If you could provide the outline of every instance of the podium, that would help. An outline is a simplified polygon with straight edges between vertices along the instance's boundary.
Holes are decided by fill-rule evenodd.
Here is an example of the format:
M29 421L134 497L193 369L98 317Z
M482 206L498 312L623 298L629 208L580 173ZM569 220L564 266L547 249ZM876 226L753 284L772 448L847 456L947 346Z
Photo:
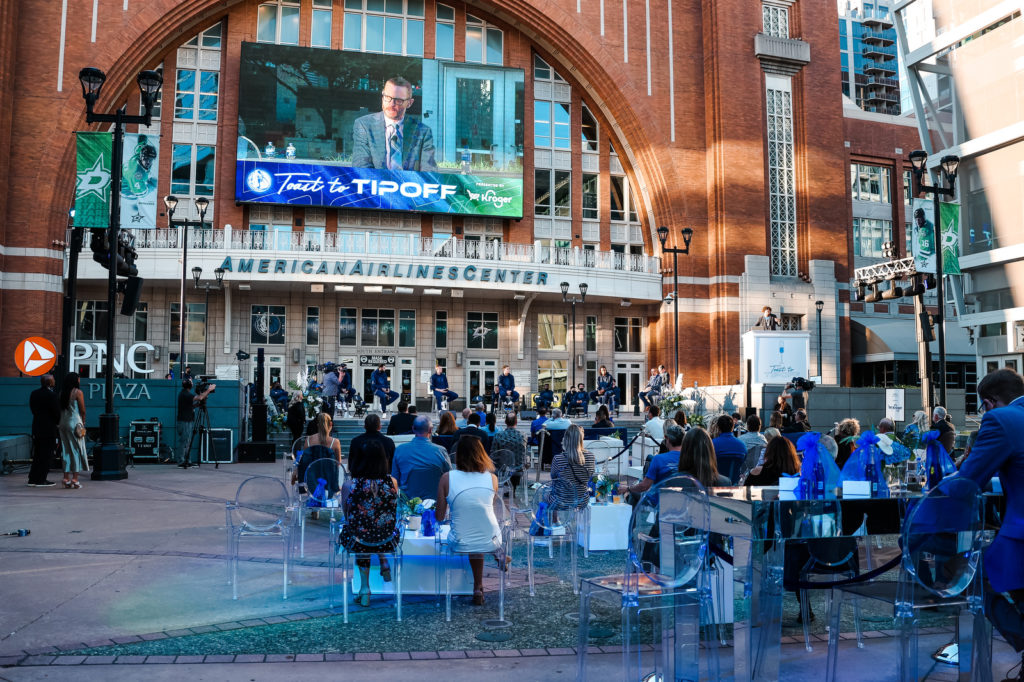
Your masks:
M755 384L784 384L796 377L808 377L810 350L810 333L806 331L783 331L748 331L742 335L742 352L745 366L749 363L751 374L749 382Z

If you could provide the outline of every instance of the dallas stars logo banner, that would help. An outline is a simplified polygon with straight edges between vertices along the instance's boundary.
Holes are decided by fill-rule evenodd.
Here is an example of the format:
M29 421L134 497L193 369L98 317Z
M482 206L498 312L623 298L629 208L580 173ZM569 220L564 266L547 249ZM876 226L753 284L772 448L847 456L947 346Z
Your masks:
M936 257L935 233L932 220L934 208L931 200L919 199L914 198L913 202L912 235L912 252L918 272L936 273ZM959 264L959 218L960 204L951 202L943 202L939 204L940 214L940 229L943 264L944 275L961 275Z
M121 227L155 228L157 211L157 161L159 150L159 140L157 136L142 134L125 134L121 170ZM105 132L78 132L77 137L77 173L75 203L75 227L109 227L112 142L112 134Z

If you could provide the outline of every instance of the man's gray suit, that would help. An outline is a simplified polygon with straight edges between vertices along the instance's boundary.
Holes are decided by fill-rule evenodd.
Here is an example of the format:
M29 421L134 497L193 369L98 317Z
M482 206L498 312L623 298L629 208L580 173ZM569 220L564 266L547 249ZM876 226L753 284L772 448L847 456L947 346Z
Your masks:
M385 117L383 111L357 118L353 125L353 153L351 167L387 169L387 146ZM403 170L428 171L437 171L434 155L434 144L431 129L408 115L403 118L402 133L402 166Z

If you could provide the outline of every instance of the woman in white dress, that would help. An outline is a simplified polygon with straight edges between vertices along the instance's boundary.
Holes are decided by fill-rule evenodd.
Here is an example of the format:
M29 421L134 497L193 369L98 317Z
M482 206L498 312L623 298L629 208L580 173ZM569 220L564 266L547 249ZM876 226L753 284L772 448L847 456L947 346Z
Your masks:
M88 462L85 441L85 408L84 395L80 387L80 380L78 374L70 373L65 376L60 395L61 418L59 425L59 431L63 452L62 456L64 468L63 483L65 488L81 488L79 472L88 472Z
M502 543L502 532L494 511L495 497L498 491L498 479L493 473L494 467L479 438L472 436L465 436L459 439L455 456L455 469L442 475L439 484L436 513L438 520L444 519L450 508L451 526L448 538L453 550L468 554L474 582L474 605L484 605L482 577L484 554L493 553L501 569L506 571L511 558L505 556Z

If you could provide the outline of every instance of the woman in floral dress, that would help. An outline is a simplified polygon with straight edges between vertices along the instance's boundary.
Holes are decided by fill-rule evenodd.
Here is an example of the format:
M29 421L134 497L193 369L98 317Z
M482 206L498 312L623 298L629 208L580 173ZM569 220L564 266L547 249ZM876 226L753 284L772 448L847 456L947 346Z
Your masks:
M391 579L391 571L384 555L394 551L400 539L396 526L397 520L398 484L389 472L387 453L381 443L369 442L357 462L352 462L351 478L345 503L346 523L340 532L339 541L347 551L356 555L355 562L360 575L360 589L355 598L356 603L368 608L370 602L369 576L371 556L374 552L379 556L381 578L388 583Z

